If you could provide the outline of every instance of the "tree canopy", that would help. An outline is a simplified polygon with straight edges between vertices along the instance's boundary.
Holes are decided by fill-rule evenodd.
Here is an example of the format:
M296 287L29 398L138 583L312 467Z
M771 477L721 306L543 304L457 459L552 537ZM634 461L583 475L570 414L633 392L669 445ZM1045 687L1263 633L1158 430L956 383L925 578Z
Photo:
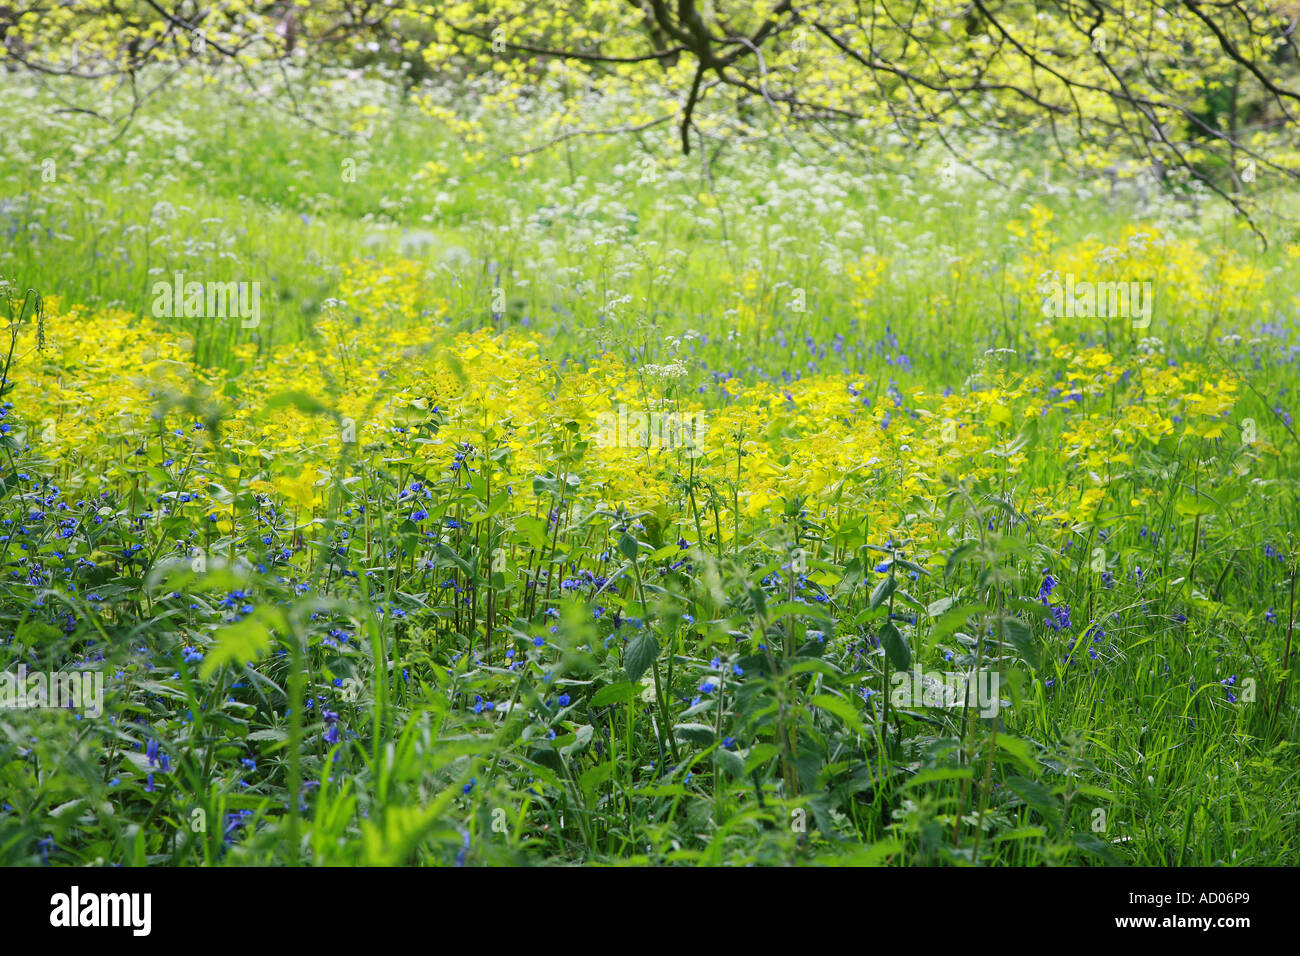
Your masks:
M1295 39L1300 4L1193 0L1128 3L1093 0L831 0L758 4L728 0L592 0L421 3L398 0L230 0L165 3L158 0L13 0L0 6L4 58L51 77L73 77L129 88L133 105L186 66L232 62L245 71L269 63L286 85L293 82L289 67L322 59L360 65L383 60L418 78L450 72L482 79L485 98L498 105L545 90L560 94L551 137L633 131L672 124L684 152L765 110L828 139L865 151L882 134L913 148L937 142L963 160L971 136L1037 137L1080 174L1148 175L1179 188L1213 192L1250 218L1259 208L1255 181L1300 175L1293 123L1300 100L1300 66ZM644 108L609 130L579 129L578 102L621 87L644 96ZM426 104L453 120L463 104ZM130 122L131 109L109 121Z

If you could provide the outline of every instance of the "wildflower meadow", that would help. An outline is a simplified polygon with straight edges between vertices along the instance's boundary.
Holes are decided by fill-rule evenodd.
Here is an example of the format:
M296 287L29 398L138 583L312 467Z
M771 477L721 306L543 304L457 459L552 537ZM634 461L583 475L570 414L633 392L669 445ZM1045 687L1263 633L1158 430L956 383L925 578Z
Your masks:
M175 3L0 4L0 370L0 863L10 867L501 866L1278 867L1300 862L1300 647L1293 646L1300 533L1300 208L1295 4L949 2L428 4L221 0Z

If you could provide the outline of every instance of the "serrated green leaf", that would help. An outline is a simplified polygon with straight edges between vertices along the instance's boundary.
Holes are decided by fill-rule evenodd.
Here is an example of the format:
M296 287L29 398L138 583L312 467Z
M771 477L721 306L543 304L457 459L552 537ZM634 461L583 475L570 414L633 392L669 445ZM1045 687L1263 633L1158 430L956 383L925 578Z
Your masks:
M624 670L630 682L637 682L658 656L660 647L656 638L650 631L645 631L631 640L625 652L624 659Z

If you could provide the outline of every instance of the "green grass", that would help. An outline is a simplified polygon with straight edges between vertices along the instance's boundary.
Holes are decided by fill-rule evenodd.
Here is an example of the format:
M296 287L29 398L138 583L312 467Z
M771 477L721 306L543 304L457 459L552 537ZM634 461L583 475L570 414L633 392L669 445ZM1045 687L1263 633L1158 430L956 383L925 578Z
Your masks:
M1300 860L1296 694L1278 702L1287 677L1297 514L1295 447L1272 408L1295 409L1296 263L1214 210L1183 220L1184 203L1164 197L1141 217L1270 272L1258 300L1221 307L1170 296L1152 328L1170 361L1227 362L1250 382L1241 410L1269 430L1282 454L1255 465L1243 497L1205 518L1175 508L1187 473L1225 483L1238 453L1230 440L1155 450L1107 485L1115 510L1062 548L1052 523L1019 511L1015 494L1072 473L1052 449L1066 416L1044 417L1017 489L956 476L943 503L899 502L905 508L947 507L952 573L909 578L910 554L850 518L886 481L824 513L806 514L792 501L776 526L731 540L709 527L721 488L696 484L690 471L662 512L502 527L507 564L498 570L466 517L498 515L501 490L446 474L428 476L400 453L338 482L321 538L302 546L286 514L267 517L277 544L309 551L308 590L214 566L208 577L161 579L171 538L198 527L210 552L236 551L191 512L159 532L139 520L136 491L171 487L148 468L110 488L106 529L86 531L85 554L141 544L149 562L120 559L76 571L77 589L22 580L60 544L43 524L28 556L7 552L0 648L8 663L66 664L101 651L134 682L109 723L26 713L0 736L0 861L84 864L583 862L1260 865ZM148 315L150 283L173 274L262 282L269 321L255 331L179 325L202 368L238 373L233 343L306 341L350 260L420 259L430 295L449 300L449 330L521 326L540 333L557 371L583 368L603 349L642 367L687 358L683 390L721 409L717 373L749 383L841 373L869 378L873 403L887 402L886 385L962 391L972 377L1043 366L1030 328L1040 317L1009 284L1026 249L1006 228L1039 202L1054 211L1053 241L1118 240L1134 202L1063 178L1044 196L1038 156L1003 155L1010 191L939 181L937 156L879 156L877 169L800 161L780 136L704 160L657 152L656 181L642 184L645 150L634 138L575 138L514 171L508 162L466 159L446 128L402 104L396 88L374 79L313 105L337 127L366 101L391 107L367 141L349 143L265 107L235 106L217 90L174 91L151 102L125 137L78 158L101 135L86 116L50 114L44 96L15 96L0 190L0 274L51 298ZM945 649L1005 672L1013 704L998 721L883 707L878 694L897 660L884 630L896 612L923 669L942 669ZM60 465L10 441L3 508L18 526L46 489L16 472L62 481ZM1043 567L1051 566L1076 619L1067 633L1033 622L1033 649L996 631L1014 614L1030 618ZM542 492L563 513L583 452L564 436L536 448ZM439 551L403 520L398 494L418 477L435 489L430 515L462 522ZM828 603L799 604L784 565L801 545L844 579ZM509 604L485 645L483 607L466 608L439 588L445 574ZM871 251L887 259L885 279L867 302L857 301L841 267ZM620 580L616 591L561 599L560 579L578 568ZM238 634L223 629L222 597L239 587L259 609ZM210 454L161 430L147 464ZM518 149L521 119L494 124L488 157ZM1089 565L1101 531L1119 572L1107 587ZM975 626L944 619L944 602L989 604ZM595 605L643 623L622 643ZM1256 702L1229 700L1229 675L1256 680ZM195 604L169 603L143 585L169 581ZM172 757L168 772L144 762L150 739ZM1110 343L1124 362L1142 353L1137 335ZM231 647L241 638L268 651L255 666ZM684 533L695 543L684 571L670 547ZM1123 505L1148 487L1161 491L1143 511ZM438 182L415 178L431 160L448 167ZM365 546L332 558L343 531ZM693 704L705 679L722 680L722 691ZM592 104L592 124L617 113L618 104ZM800 438L761 421L774 445ZM324 641L329 626L347 628L351 642ZM1084 627L1095 622L1108 632L1094 649ZM504 315L489 305L498 284L507 291ZM197 645L206 657L202 673L182 650ZM807 311L788 308L793 289L805 290ZM249 519L240 548L264 531ZM506 646L528 667L507 669Z

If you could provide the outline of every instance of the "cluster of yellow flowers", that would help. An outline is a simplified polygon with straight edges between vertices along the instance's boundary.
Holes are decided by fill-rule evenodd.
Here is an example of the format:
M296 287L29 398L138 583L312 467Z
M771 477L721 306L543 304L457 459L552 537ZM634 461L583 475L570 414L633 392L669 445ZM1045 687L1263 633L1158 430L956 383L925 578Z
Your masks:
M1049 228L1054 215L1045 207L1036 204L1029 211L1029 221L1014 220L1006 226L1024 247L1018 266L1012 270L1010 286L1027 302L1042 303L1044 284L1067 277L1087 283L1148 283L1154 299L1154 320L1149 331L1194 341L1205 340L1222 320L1257 311L1266 288L1267 270L1226 249L1205 252L1198 240L1172 237L1149 225L1127 225L1112 244L1093 238L1061 246L1054 245ZM1057 322L1041 321L1031 330L1036 340L1052 349L1062 336L1078 330Z
M305 521L322 505L330 477L345 458L378 466L399 459L430 478L449 474L457 452L508 448L494 463L494 486L511 485L511 508L536 513L531 477L571 469L587 502L650 508L681 500L690 479L722 538L778 519L781 501L805 495L810 511L837 524L938 542L943 475L1014 481L1026 507L1070 525L1092 521L1104 499L1104 483L1131 464L1141 443L1233 437L1237 382L1221 373L1136 352L1125 368L1106 349L1049 339L1044 361L1024 369L986 368L958 391L901 390L839 374L812 375L784 384L724 381L709 394L681 387L682 367L633 367L607 353L563 370L547 358L546 340L522 329L451 332L440 309L416 315L423 272L412 263L349 265L334 303L310 340L268 348L240 345L238 373L196 367L183 334L124 311L50 307L46 350L20 349L13 397L19 417L40 429L40 443L70 489L116 482L175 455L168 436L210 418L212 438L179 478L201 497L215 475L237 487L277 496ZM1054 438L1039 446L1014 440L1046 415ZM1033 468L1034 456L1051 456L1052 469ZM1276 452L1261 436L1252 452ZM555 450L566 450L568 464L556 465Z

